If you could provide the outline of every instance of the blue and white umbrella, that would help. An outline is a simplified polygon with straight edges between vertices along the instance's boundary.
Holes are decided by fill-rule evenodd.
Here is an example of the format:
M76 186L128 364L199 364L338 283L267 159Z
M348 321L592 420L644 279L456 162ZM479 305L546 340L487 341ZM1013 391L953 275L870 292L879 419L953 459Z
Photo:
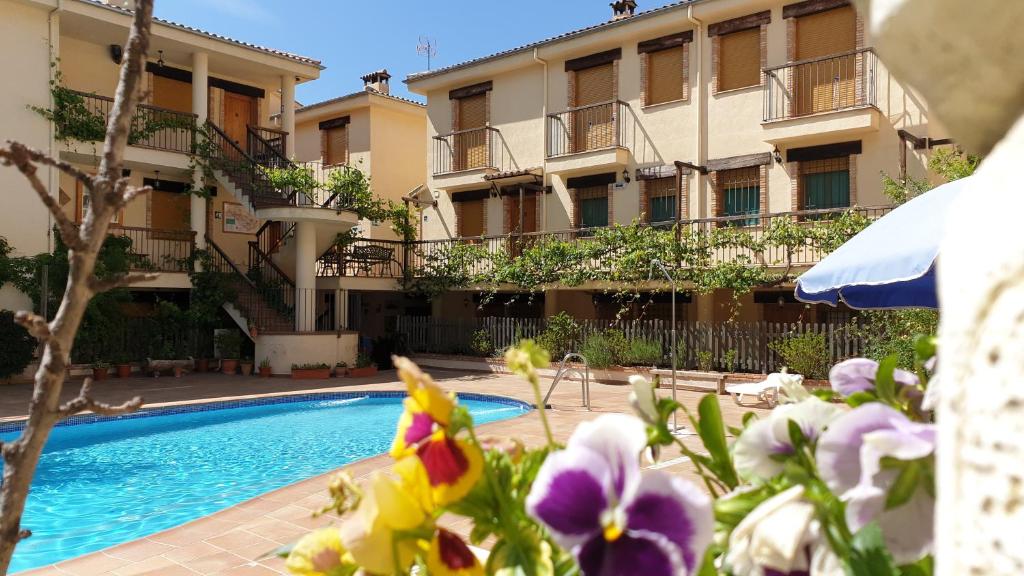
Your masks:
M937 187L911 200L874 222L798 278L795 293L798 300L809 303L822 303L835 306L841 301L856 309L938 308L936 285L936 260L946 221L947 212L954 201L969 184L971 178L964 178Z

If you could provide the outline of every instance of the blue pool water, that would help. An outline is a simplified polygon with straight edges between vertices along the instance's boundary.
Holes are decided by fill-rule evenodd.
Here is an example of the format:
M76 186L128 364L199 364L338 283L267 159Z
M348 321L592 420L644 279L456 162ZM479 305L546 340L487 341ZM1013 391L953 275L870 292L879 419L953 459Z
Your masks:
M20 543L14 556L12 572L49 564L145 536L209 514L267 492L389 449L401 409L401 393L330 393L280 399L269 399L160 410L118 418L75 417L68 425L55 428L39 465L22 524L33 532L32 537ZM462 394L459 402L468 407L478 424L519 416L529 408L523 403L495 397ZM18 432L0 427L0 440L11 440Z

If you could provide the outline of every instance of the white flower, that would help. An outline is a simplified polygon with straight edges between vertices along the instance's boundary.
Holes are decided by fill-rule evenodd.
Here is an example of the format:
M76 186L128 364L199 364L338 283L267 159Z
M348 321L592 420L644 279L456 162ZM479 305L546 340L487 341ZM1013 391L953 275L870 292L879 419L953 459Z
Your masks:
M764 501L739 523L730 535L728 550L724 561L727 569L737 576L764 576L768 570L773 574L808 573L812 576L840 576L844 573L839 560L831 550L822 536L821 524L816 520L814 506L803 499L804 486L795 486Z
M733 453L736 470L745 478L755 477L765 479L770 478L782 472L783 464L772 457L792 453L793 449L789 434L789 421L795 421L805 437L813 442L829 424L843 413L843 408L839 405L829 403L813 396L809 396L799 403L782 405L774 409L765 419L757 421L748 426L734 444Z
M767 378L778 384L780 388L780 395L783 400L788 403L798 403L812 396L803 386L804 376L797 374L790 374L784 367L782 372L770 374Z
M648 424L657 424L659 417L656 405L656 398L652 381L640 375L633 375L629 377L629 381L633 388L629 398L630 403L636 413Z

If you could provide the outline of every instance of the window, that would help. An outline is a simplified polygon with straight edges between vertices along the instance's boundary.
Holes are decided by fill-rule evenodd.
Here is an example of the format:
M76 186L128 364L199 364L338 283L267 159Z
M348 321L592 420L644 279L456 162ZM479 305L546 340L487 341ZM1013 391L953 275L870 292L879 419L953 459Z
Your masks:
M579 152L610 147L615 144L614 100L615 96L615 71L613 63L609 63L575 71L574 101L575 107L580 108L572 113L574 137L573 142L573 151Z
M852 5L796 18L796 57L797 61L814 60L794 67L795 113L802 115L841 109L857 104L856 89L857 55L848 53L856 48L856 14ZM843 52L848 55L839 57L826 58Z
M648 180L644 182L647 191L648 205L645 210L649 223L670 222L676 219L676 179L671 177Z
M645 94L645 105L652 105L686 99L685 45L673 48L651 52L646 55L647 61L647 66Z
M85 214L88 210L90 205L90 195L85 192L83 185L80 181L76 181L76 223L82 223ZM125 209L123 208L111 216L110 223L114 225L122 225L124 222Z
M329 128L325 130L325 146L323 162L327 165L340 165L347 164L348 160L348 136L347 125L343 125Z
M759 85L761 80L761 44L760 39L761 31L759 26L753 28L725 34L719 36L717 91L723 91Z
M800 162L800 183L802 190L803 205L801 209L810 210L826 209L848 207L850 203L850 180L849 157Z
M719 171L718 176L720 191L720 216L760 215L760 202L761 198L760 181L760 167L750 167L738 169ZM728 220L725 225L734 226L754 226L758 224L759 218Z
M481 93L456 100L458 108L457 125L453 127L455 132L456 170L468 170L488 166L488 150L487 133L484 129L487 124L487 93Z
M606 227L609 223L609 202L607 185L576 189L578 216L578 227L586 228Z

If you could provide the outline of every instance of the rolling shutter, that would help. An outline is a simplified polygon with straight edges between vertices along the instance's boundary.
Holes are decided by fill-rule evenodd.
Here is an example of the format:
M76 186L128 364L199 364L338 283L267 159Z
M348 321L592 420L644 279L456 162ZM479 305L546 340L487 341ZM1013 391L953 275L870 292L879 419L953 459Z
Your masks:
M348 160L348 140L347 125L327 129L325 137L326 147L324 154L324 163L328 165L335 165L346 164Z
M454 143L456 150L456 170L466 170L483 167L488 164L487 132L481 129L487 125L487 97L485 93L475 95L458 99L458 127Z
M614 65L610 63L576 71L576 85L574 106L587 106L611 101L614 97Z
M615 77L613 64L609 63L575 71L575 107L588 107L573 113L573 151L578 152L610 147L614 144L614 116L613 107Z
M474 96L458 99L459 113L459 123L458 130L465 130L484 127L487 123L486 104L486 94L479 94Z
M191 199L190 194L184 193L153 190L150 197L151 221L151 229L162 231L182 231L186 232L190 230L190 217ZM164 238L168 236L166 233L152 232L153 238ZM176 236L172 234L172 238Z
M679 100L685 98L684 83L684 46L648 53L647 92L647 104L655 104Z
M188 83L157 75L153 75L152 104L158 107L185 113L192 113L192 85Z
M718 85L717 90L722 91L759 85L761 69L760 27L748 29L719 36Z
M459 235L463 237L478 237L485 234L484 227L484 220L485 200L482 199L460 202Z
M795 91L797 114L807 114L842 109L856 104L855 86L857 55L852 54L797 66L793 71L796 76ZM822 58L851 51L856 48L856 14L851 5L800 17L796 20L797 44L797 61Z

